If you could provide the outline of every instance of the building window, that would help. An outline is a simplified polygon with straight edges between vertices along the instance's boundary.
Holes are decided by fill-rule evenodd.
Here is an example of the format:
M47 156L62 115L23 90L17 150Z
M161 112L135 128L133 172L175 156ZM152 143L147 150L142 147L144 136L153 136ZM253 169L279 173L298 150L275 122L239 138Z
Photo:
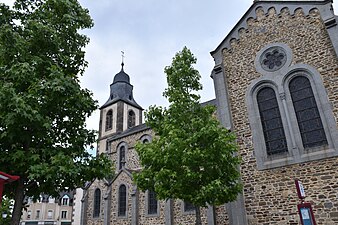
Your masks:
M118 199L118 216L124 217L125 215L126 217L127 203L127 198L126 200L127 195L126 190L126 186L122 184L119 188Z
M195 207L192 203L188 202L184 202L184 212L191 212L195 211Z
M100 189L97 188L94 193L94 204L93 213L93 217L99 217L100 213L101 196L101 192Z
M61 219L67 219L67 211L61 211Z
M69 199L68 195L65 195L62 199L62 205L67 206L69 203Z
M320 146L327 145L327 141L325 133L321 119L316 102L311 86L310 81L306 77L302 76L297 76L291 80L289 84L289 88L293 104L294 109L296 114L298 125L302 139L303 145L305 149Z
M156 198L156 193L153 191L149 190L148 193L148 215L153 215L158 213L158 202Z
M259 170L274 168L287 165L322 159L330 157L338 156L338 133L336 123L323 81L322 77L316 69L306 64L299 64L291 65L292 57L292 50L284 44L276 44L279 48L283 48L285 63L280 63L275 56L271 58L268 54L265 58L266 49L271 50L271 43L257 54L255 62L256 69L262 76L252 81L248 88L247 95L247 106L257 166ZM274 70L268 70L263 66L270 63ZM270 62L265 60L269 56Z
M52 210L48 210L47 215L47 219L53 219L53 211Z
M113 119L113 112L114 111L110 110L106 113L106 125L105 130L107 131L112 129Z
M135 112L132 110L131 109L128 113L128 128L134 127L136 122Z
M151 135L147 134L143 135L140 139L140 141L144 144L150 143L152 140L152 139Z
M29 210L27 213L27 218L28 220L32 218L31 217L32 212Z
M116 166L116 170L121 170L121 169L126 167L128 152L128 146L126 142L120 142L117 146L116 151L117 155Z
M35 218L38 219L40 218L40 210L36 210L36 214Z
M119 169L121 169L125 167L126 159L126 151L125 146L121 146L119 150Z
M268 87L264 87L258 92L257 97L258 106L262 125L265 142L267 155L282 153L287 151L287 144L280 113L278 104L275 92L272 88Z

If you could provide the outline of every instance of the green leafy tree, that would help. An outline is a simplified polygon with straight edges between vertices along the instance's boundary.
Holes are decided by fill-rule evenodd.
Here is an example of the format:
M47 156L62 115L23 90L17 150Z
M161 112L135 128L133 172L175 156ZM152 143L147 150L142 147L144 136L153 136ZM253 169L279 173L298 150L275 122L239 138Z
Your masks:
M91 91L80 87L79 76L82 76L87 63L84 59L84 48L89 40L86 36L77 32L82 29L91 28L93 23L87 9L82 8L77 0L16 0L13 9L0 2L0 170L10 174L20 176L20 180L7 185L5 191L14 195L15 202L11 224L19 224L24 196L37 196L41 193L51 194L55 195L65 188L72 189L81 185L86 181L106 176L111 167L107 158L103 156L92 157L84 148L95 142L96 135L94 131L86 129L85 119L97 108L97 102L93 100Z
M171 65L165 68L168 86L164 93L170 104L168 108L151 106L146 113L146 122L154 131L156 136L152 142L147 144L138 144L136 148L143 168L141 172L135 175L135 182L141 190L154 190L158 198L164 200L170 198L183 200L194 205L196 209L196 224L201 224L200 208L209 205L218 205L235 200L242 187L239 181L240 175L238 169L240 158L236 156L237 148L234 134L222 127L215 117L215 108L211 106L202 106L199 101L200 97L196 92L202 89L199 72L192 65L196 63L196 59L188 48L184 47L182 51L176 54Z

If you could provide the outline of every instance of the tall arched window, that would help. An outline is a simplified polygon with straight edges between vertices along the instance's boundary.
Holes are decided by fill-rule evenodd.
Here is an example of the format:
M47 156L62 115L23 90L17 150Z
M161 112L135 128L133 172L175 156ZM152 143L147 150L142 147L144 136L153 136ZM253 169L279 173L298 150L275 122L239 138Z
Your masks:
M110 110L106 113L106 125L105 130L108 131L106 130L110 130L112 129L113 119L113 112L114 111Z
M157 201L156 197L156 193L153 191L149 190L148 193L148 214L151 215L157 214L158 201Z
M268 87L263 87L257 94L257 101L262 125L266 148L267 155L270 155L280 153L287 152L287 145L286 138L284 132L282 121L275 92L272 88Z
M128 128L134 127L136 122L135 120L136 120L135 116L135 112L132 110L131 109L128 113Z
M250 125L252 132L252 138L258 170L267 169L331 157L338 156L338 131L334 114L328 94L323 82L323 77L314 67L304 64L291 64L293 56L291 48L283 43L273 43L267 45L258 52L256 56L255 63L256 71L262 75L256 79L252 80L248 88L247 95L247 106ZM271 53L275 53L278 52L277 57L271 57Z
M100 213L100 209L101 197L101 192L99 188L97 188L94 193L94 204L93 213L93 217L99 217Z
M123 183L119 188L118 199L118 216L126 216L127 205L126 192L126 187Z
M291 80L289 84L289 88L294 108L295 111L303 145L304 149L308 148L326 145L328 144L323 126L314 95L311 86L310 82L307 77L301 76L297 76Z
M125 166L126 160L126 151L125 146L121 146L119 150L119 169L121 169Z

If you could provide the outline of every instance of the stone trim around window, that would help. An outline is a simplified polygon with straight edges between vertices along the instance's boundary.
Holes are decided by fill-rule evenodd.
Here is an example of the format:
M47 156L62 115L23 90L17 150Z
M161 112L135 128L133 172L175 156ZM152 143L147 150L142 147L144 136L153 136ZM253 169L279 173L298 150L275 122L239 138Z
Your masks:
M197 213L196 212L195 208L194 210L186 210L185 207L185 203L182 199L181 204L181 209L182 215L189 215Z
M152 140L152 136L148 134L143 135L140 139L141 143L150 143Z
M114 110L110 109L106 112L105 117L105 132L112 130L113 126L113 111Z
M287 71L292 61L292 51L289 46L283 43L271 43L273 44L269 44L264 47L257 53L254 64L257 72L261 74L267 75L282 74L286 74ZM280 60L277 56L276 58L274 52L276 51L278 52L278 56L284 56ZM269 67L266 63L268 60L272 65L273 63L273 68L269 68ZM269 58L267 56L268 54L272 54L274 55Z
M120 171L124 166L125 168L127 164L128 148L128 144L126 142L123 142L119 143L116 149L117 149L117 156L116 167L116 171ZM125 153L124 165L121 165L122 161L121 161L122 159L120 157L120 151L121 147L124 147Z
M102 196L102 192L100 188L98 187L94 189L93 196L93 213L92 215L93 219L99 219L101 216L101 210Z
M160 202L161 201L157 200L157 212L153 214L149 214L148 212L149 206L149 191L148 189L145 193L145 216L148 217L159 217L160 215Z
M128 198L129 193L128 190L129 188L127 184L125 183L121 183L118 185L117 192L117 200L116 198L117 202L116 213L118 219L127 219L128 217L128 210L129 212L128 208L129 202L128 204L129 196ZM125 215L119 215L119 211L120 203L119 205L120 192L120 188L123 184L126 188L126 210Z
M255 156L257 161L257 166L259 170L269 169L304 162L338 156L338 135L336 123L333 114L331 105L327 97L327 94L320 75L316 69L306 64L296 64L280 71L270 72L264 72L263 76L253 81L248 88L246 96L249 119L252 132ZM309 79L312 88L326 136L328 144L324 146L307 149L303 147L302 141L293 105L288 86L291 79L297 76L304 76ZM262 127L256 99L257 93L261 88L267 86L273 88L276 94L279 107L288 147L288 152L281 154L267 156Z

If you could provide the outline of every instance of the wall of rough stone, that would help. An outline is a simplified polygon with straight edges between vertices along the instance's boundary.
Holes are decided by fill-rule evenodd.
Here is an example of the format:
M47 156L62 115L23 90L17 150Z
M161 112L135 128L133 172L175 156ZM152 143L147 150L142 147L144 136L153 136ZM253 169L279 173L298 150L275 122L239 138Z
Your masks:
M231 42L231 49L223 49L223 64L226 77L234 130L238 137L242 159L241 172L244 185L244 198L249 224L265 225L270 224L300 224L297 212L297 206L298 200L293 179L297 178L302 181L308 197L304 200L312 203L317 223L329 225L338 224L338 169L338 158L332 158L261 171L257 170L257 166L252 141L252 132L250 128L246 103L246 93L251 81L262 76L255 71L254 63L257 52L269 43L285 43L292 49L293 55L292 65L299 63L304 63L316 68L321 75L330 102L332 106L336 122L338 117L338 61L324 25L317 10L312 10L308 16L299 8L292 16L286 7L278 16L272 7L267 13L260 9L256 10L257 18L252 18L247 21L248 28L240 30L239 34L240 38ZM219 224L222 217L222 212L218 212L217 216Z
M141 225L152 224L161 225L165 225L165 202L163 201L159 201L158 204L158 212L160 212L156 215L148 215L147 212L147 208L146 206L147 202L146 193L144 192L139 192L139 224Z
M136 169L140 168L139 158L137 153L135 149L135 144L140 140L143 135L148 135L153 136L152 130L148 129L131 135L114 140L115 141L111 143L111 153L109 156L114 164L115 166L116 174L118 171L118 164L117 166L118 153L117 151L120 144L124 142L128 144L128 148L126 152L126 163L125 167L128 169Z
M220 206L219 206L215 208L215 216L217 223L217 225L230 225L229 222L228 213L227 215L226 206L224 205Z
M103 217L104 213L104 195L105 197L107 191L105 183L105 181L101 180L95 180L87 190L88 205L89 206L84 208L87 209L87 210L85 214L87 217L87 225L103 225L104 223ZM93 217L94 201L93 203L94 197L94 193L97 188L99 188L101 191L101 199L100 216L96 218Z
M132 181L131 177L129 176L124 172L122 172L118 178L111 184L112 186L111 203L112 201L111 208L111 224L122 225L129 225L131 224L132 206L132 202L131 193L133 192L133 188ZM126 185L127 191L127 208L126 217L119 217L118 214L118 190L120 186L122 184Z
M188 212L184 212L184 204L182 200L174 200L173 203L173 215L174 225L181 225L179 224L186 225L190 225L195 224L195 220L196 218L195 213L194 211ZM201 213L201 216L202 224L207 224L207 208L202 208L200 209Z

